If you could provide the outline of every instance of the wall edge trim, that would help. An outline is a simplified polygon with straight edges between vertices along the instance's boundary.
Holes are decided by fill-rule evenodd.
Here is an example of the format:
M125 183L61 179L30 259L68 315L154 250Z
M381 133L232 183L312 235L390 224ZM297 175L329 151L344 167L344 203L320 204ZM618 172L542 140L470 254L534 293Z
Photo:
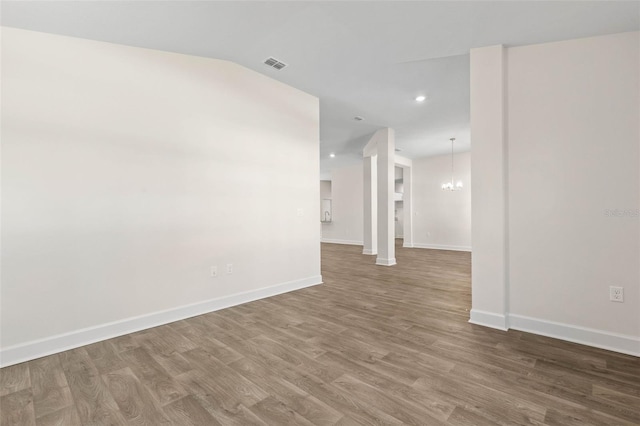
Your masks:
M460 251L471 252L473 247L469 246L465 246L445 245L433 244L415 243L415 241L412 245L413 248L432 249L441 250Z
M77 330L0 349L0 368L20 363L105 340L154 327L238 305L265 298L317 285L322 284L322 276L318 275L297 280L289 281L271 286L230 295L156 312Z
M519 315L509 314L509 320L510 328L521 331L558 339L634 356L640 357L640 337L626 335L595 329L551 321Z
M352 240L332 239L322 238L321 241L323 243L339 244L352 245L359 245L363 246L364 245L363 241Z
M504 331L508 331L507 317L504 315L491 312L474 309L471 309L469 322L478 325L496 329Z

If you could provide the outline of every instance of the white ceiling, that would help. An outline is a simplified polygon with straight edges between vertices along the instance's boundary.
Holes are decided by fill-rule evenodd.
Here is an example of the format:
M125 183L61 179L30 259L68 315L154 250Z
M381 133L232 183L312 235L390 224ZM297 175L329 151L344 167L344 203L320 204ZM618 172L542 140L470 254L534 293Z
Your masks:
M457 137L456 150L469 150L469 52L471 48L497 44L515 46L636 30L640 29L640 2L523 1L497 2L417 1L286 2L154 1L20 1L12 2L2 1L2 25L187 54L231 60L312 94L320 98L321 175L327 179L331 169L358 161L369 136L380 127L393 127L396 132L396 145L401 155L411 158L447 153L450 148L449 137ZM270 55L290 65L279 72L261 62ZM419 94L427 95L427 101L418 105L413 99ZM352 119L357 115L364 117L362 123ZM336 152L336 158L330 159L329 152Z

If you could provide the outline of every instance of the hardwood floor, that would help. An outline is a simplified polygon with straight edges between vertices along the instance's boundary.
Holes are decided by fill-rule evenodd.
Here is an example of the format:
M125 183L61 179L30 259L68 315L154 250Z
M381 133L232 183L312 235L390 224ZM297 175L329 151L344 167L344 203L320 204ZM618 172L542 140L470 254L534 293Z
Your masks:
M470 292L470 253L398 248L398 265L393 267L374 266L374 256L362 256L361 247L323 244L322 251L325 284L135 333L0 370L0 425L371 425L387 424L450 425L640 425L640 359L602 350L515 331L502 332L469 324Z

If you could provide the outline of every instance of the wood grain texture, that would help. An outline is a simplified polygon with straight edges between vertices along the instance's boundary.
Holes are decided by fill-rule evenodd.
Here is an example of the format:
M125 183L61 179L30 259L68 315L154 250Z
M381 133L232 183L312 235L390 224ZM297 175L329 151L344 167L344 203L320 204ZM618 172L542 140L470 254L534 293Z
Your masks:
M25 363L23 363L0 369L0 396L2 396L28 388L31 386L29 370L29 366Z
M58 354L74 400L77 412L83 425L123 425L127 424L112 396L102 380L98 371L84 348L79 348Z
M33 398L31 389L24 389L0 397L0 425L5 426L28 426L35 425L35 415L33 407Z
M239 425L406 425L640 425L640 358L516 331L502 332L468 323L470 304L470 253L396 247L398 265L391 267L375 266L375 257L362 255L360 246L322 244L322 271L324 284L108 340L0 370L0 425Z
M32 361L29 366L34 401L35 415L39 418L61 410L67 407L71 407L75 410L73 398L64 373L59 361L58 355L52 355Z
M155 399L161 406L186 396L187 393L180 385L144 348L136 348L129 351L122 352L121 355L136 376L148 389Z
M145 386L144 387L128 367L123 369L103 375L103 379L117 404L123 416L127 419L129 424L152 426L169 425L170 423L161 410L159 405L153 398Z
M37 426L82 426L81 422L76 409L74 406L70 406L54 412L43 416L37 419Z
M102 341L97 343L85 346L84 348L90 357L98 372L102 374L117 370L126 367L126 364L120 356L116 348L111 341Z
M217 426L221 426L221 423L219 422L208 412L202 406L191 394L164 407L164 411L172 422L177 425L192 426L206 425Z

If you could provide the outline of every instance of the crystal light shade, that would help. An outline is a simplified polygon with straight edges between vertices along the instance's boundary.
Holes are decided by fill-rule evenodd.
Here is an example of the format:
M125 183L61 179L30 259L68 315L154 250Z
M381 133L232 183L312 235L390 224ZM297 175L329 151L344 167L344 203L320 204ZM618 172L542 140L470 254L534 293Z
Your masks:
M458 181L454 186L453 182L449 182L442 184L442 189L445 190L455 191L460 190L463 188L463 183L460 181Z

